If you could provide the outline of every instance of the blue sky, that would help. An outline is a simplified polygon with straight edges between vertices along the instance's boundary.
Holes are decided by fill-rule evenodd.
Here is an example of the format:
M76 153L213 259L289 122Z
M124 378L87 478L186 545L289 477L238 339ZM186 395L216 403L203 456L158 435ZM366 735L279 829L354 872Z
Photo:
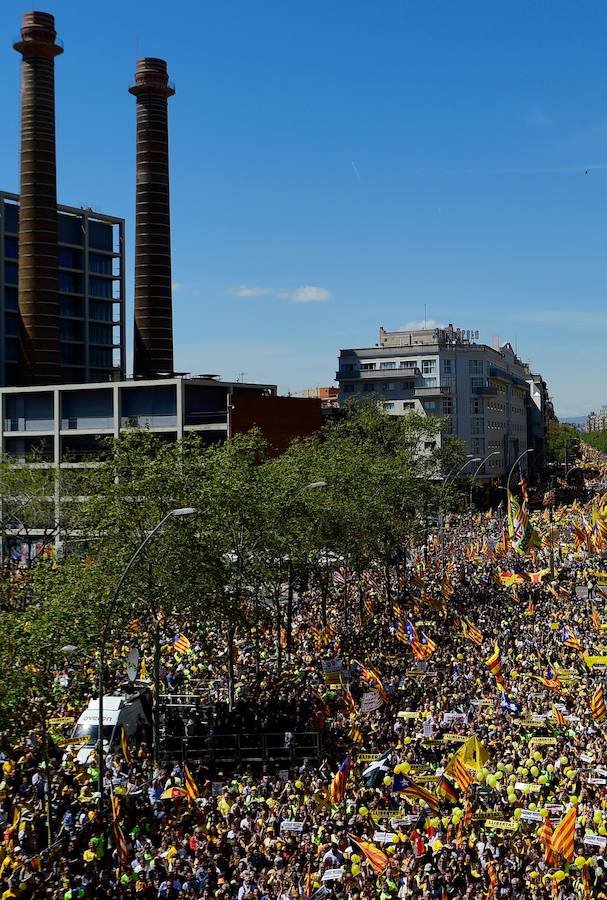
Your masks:
M555 0L466 1L348 0L174 0L104 0L103 4L60 0L40 7L54 13L66 53L56 61L59 200L89 206L128 218L128 263L132 263L134 212L134 99L127 92L138 55L165 57L178 92L170 103L176 365L181 369L277 383L283 391L333 383L338 348L373 345L380 325L393 329L427 318L478 330L488 344L494 334L517 343L519 354L546 377L560 415L578 415L607 402L604 351L606 333L607 163L607 3ZM0 22L0 77L3 88L3 138L0 142L1 185L18 190L19 56L10 48L26 5L4 0Z

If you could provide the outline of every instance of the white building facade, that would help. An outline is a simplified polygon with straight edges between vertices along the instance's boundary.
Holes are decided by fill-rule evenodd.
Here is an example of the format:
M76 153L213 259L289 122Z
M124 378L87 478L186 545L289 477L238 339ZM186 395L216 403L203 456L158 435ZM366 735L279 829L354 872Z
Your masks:
M515 460L528 446L528 405L530 401L529 370L517 357L509 343L493 347L475 342L478 332L463 332L450 325L445 328L390 332L380 328L378 344L373 347L341 350L336 378L339 384L340 406L354 399L376 398L392 415L402 415L412 411L445 419L444 433L452 434L464 443L468 452L481 457L494 454L486 463L480 477L496 479L502 477Z

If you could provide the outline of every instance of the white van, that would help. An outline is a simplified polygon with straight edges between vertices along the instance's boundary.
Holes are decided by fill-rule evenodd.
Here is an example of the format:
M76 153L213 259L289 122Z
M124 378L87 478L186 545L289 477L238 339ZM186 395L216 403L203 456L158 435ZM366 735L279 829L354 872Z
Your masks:
M103 695L103 737L104 747L108 749L120 744L123 727L128 740L132 740L140 728L148 732L151 726L149 717L151 713L151 694L148 688L136 693L111 695ZM92 751L96 749L99 737L99 699L91 699L87 707L80 716L73 730L74 744L80 745L77 756L78 762L86 763Z

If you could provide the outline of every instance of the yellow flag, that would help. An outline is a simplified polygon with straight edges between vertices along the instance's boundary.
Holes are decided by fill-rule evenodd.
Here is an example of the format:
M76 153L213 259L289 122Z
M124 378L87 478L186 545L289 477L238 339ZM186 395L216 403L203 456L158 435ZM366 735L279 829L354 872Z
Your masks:
M145 659L143 656L141 660L140 674L139 676L141 680L146 680L147 678L147 671L146 666Z
M454 768L456 759L460 759L467 767L472 769L477 772L481 769L489 758L489 754L476 736L472 736L464 743L461 746L449 762L445 770L448 774L452 772Z

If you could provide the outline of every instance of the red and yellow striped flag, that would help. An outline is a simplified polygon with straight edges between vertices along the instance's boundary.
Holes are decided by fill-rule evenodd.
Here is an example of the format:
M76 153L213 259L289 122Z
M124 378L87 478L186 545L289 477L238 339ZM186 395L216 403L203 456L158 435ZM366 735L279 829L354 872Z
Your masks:
M115 841L121 867L126 866L128 858L128 850L125 835L119 821L120 811L120 803L119 799L116 795L112 795L111 801L114 833Z
M602 687L598 686L594 692L591 699L591 713L596 722L603 721L607 715Z
M127 764L131 764L132 759L130 751L128 744L126 732L124 726L122 726L121 733L121 746L122 752Z
M566 814L554 831L551 842L553 850L561 855L568 861L573 860L576 817L577 811L574 805Z
M453 774L461 790L465 793L473 782L473 779L469 772L459 757L456 756L454 763Z
M491 900L495 896L497 892L498 880L494 862L490 860L487 865L487 870L489 877L489 885L487 893L487 900Z
M497 685L504 688L506 687L503 675L501 660L500 649L497 642L495 642L493 653L485 660L486 664L495 678Z
M186 764L184 767L185 782L186 796L189 802L192 803L198 799L199 795L199 791L195 781L189 770L188 766Z
M552 839L554 831L549 815L543 822L539 832L539 839L544 848L544 860L547 866L554 867L558 864L558 856L555 852L552 845Z
M482 635L480 630L467 619L462 619L462 632L464 636L468 638L476 644L480 646L482 643Z
M557 709L555 705L552 705L552 712L557 726L561 727L565 726L565 718L562 712L558 709Z
M601 619L600 615L597 610L593 607L591 615L591 620L594 628L598 631L600 631L601 625Z
M358 847L370 863L373 869L376 874L382 874L388 866L388 857L372 843L356 837L349 833L348 836L353 843Z

